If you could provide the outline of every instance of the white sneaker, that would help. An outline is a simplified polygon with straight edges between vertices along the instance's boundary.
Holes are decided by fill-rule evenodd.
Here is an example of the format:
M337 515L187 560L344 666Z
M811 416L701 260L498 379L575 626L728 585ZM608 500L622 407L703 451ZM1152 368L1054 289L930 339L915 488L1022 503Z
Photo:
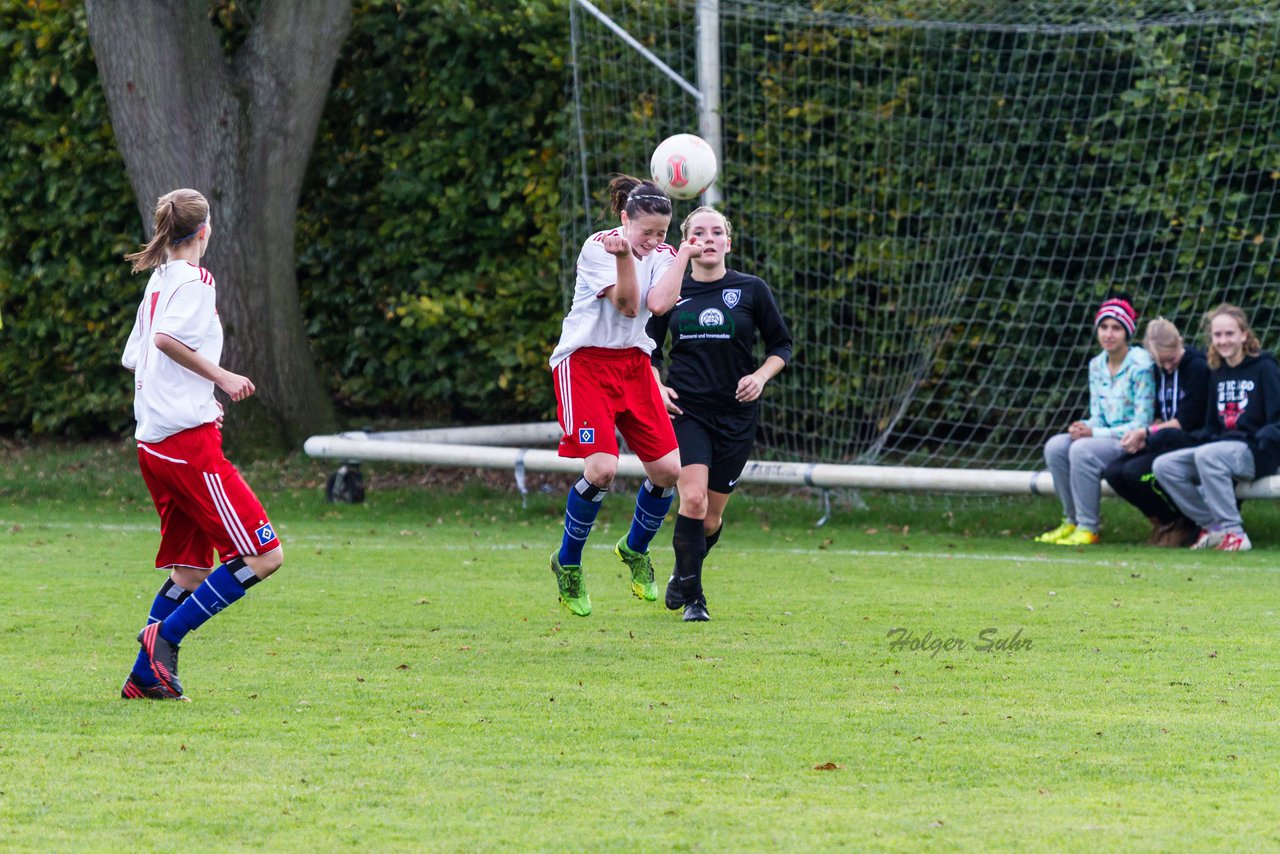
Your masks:
M1251 550L1252 546L1248 534L1242 531L1240 532L1226 532L1223 536L1221 543L1217 546L1217 550L1226 551L1246 551Z
M1211 531L1201 529L1198 539L1189 547L1194 550L1217 549L1223 541L1225 535L1221 532Z

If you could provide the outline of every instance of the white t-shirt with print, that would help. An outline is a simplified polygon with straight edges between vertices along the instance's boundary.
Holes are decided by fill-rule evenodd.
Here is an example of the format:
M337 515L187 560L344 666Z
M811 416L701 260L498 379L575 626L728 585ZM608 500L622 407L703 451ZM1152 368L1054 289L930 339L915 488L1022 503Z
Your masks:
M550 365L553 369L574 351L583 347L597 347L615 349L638 348L646 354L651 354L656 344L644 329L651 315L646 304L648 292L675 261L677 251L667 243L660 244L642 260L632 255L639 287L639 304L636 317L630 318L616 309L603 292L617 283L617 263L615 257L605 250L603 243L605 236L621 234L618 229L594 233L584 244L577 261L575 293L571 308L563 321L560 339L550 359Z
M181 366L159 350L154 343L156 333L163 333L181 342L215 364L219 362L223 344L223 331L216 310L216 285L211 272L185 261L171 261L156 268L149 281L122 357L122 364L134 372L135 386L134 409L137 426L134 437L140 442L157 442L184 430L215 421L222 410L214 397L215 384Z

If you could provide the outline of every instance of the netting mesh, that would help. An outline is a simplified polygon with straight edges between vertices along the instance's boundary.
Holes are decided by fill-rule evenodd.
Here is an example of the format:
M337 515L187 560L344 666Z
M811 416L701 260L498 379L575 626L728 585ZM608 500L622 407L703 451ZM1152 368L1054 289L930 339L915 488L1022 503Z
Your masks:
M1198 341L1201 315L1219 301L1237 302L1249 312L1266 347L1280 330L1275 262L1280 223L1276 194L1280 176L1280 6L1237 2L938 2L790 4L719 0L724 153L719 187L736 230L732 265L770 281L796 336L796 359L767 392L759 454L771 458L1004 468L1037 465L1044 439L1084 413L1087 402L1085 363L1098 350L1090 321L1101 298L1126 292L1146 320L1163 314ZM611 172L642 173L654 143L672 133L698 131L697 103L686 92L574 2L572 141L566 269L585 236L608 221L600 191ZM601 0L596 6L686 80L697 81L694 0ZM677 202L677 221L693 205Z

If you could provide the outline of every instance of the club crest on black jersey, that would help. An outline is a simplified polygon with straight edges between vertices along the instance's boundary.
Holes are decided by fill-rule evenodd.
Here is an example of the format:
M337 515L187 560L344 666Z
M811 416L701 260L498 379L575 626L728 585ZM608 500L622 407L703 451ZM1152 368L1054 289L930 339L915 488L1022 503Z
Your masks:
M699 339L729 339L733 337L736 328L732 315L712 307L702 310L697 316L690 312L679 312L675 328L676 335L682 340Z

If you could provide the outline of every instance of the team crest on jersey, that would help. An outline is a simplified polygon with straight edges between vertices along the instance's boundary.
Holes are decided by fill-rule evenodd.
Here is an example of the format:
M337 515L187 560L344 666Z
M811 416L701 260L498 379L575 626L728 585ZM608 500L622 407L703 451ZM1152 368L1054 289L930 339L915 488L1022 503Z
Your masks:
M722 298L727 307L731 309L737 305L741 297L741 289L736 288L722 290Z
M263 525L255 530L255 535L260 546L264 546L277 538L270 523Z
M578 437L579 444L587 445L594 444L594 439L595 433L594 428L586 427L579 428Z
M715 308L709 308L700 313L699 318L699 325L703 327L717 327L723 324L724 320L724 316L721 311Z

